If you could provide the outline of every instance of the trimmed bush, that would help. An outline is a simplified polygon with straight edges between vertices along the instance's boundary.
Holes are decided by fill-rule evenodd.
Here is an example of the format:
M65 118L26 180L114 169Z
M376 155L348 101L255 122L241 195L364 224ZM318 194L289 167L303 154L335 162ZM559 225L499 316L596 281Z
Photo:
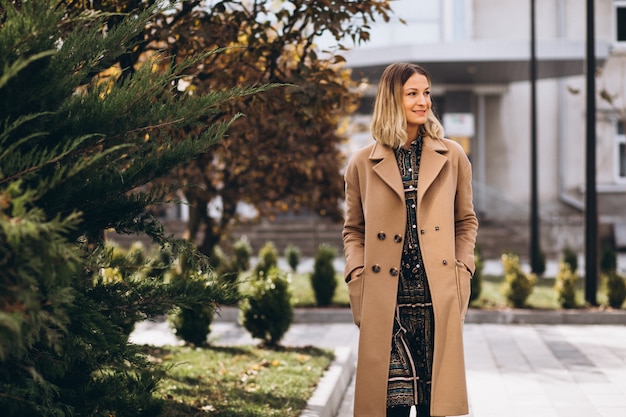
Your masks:
M615 249L611 244L607 243L603 243L601 248L600 255L600 268L601 272L608 275L611 272L616 270L617 266L617 257Z
M278 261L278 252L273 242L269 241L259 250L259 259L257 264L254 270L254 275L258 277L267 276L270 269L277 267Z
M335 248L326 244L321 244L318 248L314 263L314 270L310 276L310 280L314 293L317 305L323 307L330 305L334 296L337 284L333 262L337 255Z
M247 271L250 267L250 261L252 249L248 240L245 236L234 242L232 249L232 255L228 256L223 252L219 246L215 248L212 259L214 260L216 267L216 272L219 282L232 288L235 292L236 298L228 305L236 304L239 300L238 281L240 272Z
M297 272L297 268L299 264L301 252L297 247L289 243L285 248L284 253L285 258L291 269L293 273Z
M275 347L280 341L291 325L293 318L293 307L291 303L291 292L289 286L289 275L273 266L266 275L262 273L252 281L250 294L241 305L240 313L240 319L245 329L255 338L261 339L264 345Z
M206 344L208 336L210 333L210 326L213 320L215 312L212 308L197 308L193 309L187 308L181 308L180 311L172 316L172 324L174 328L176 336L188 343L197 346L202 346Z
M535 274L527 274L522 271L519 260L519 256L513 253L507 254L503 254L501 258L504 270L505 277L505 281L503 285L503 293L505 296L508 304L516 308L521 308L525 306L527 299L533 291L536 280Z
M576 307L576 288L578 280L578 276L570 263L563 261L559 265L559 271L556 276L554 287L557 293L559 305L563 308L567 309Z
M210 331L210 325L213 321L217 304L232 305L238 301L240 295L236 289L236 281L228 280L212 271L202 272L198 271L186 256L180 256L178 265L170 271L171 281L180 283L184 285L189 285L200 282L214 283L215 287L227 291L227 297L216 297L215 302L210 304L202 303L178 303L175 310L168 317L176 335L185 342L197 346L205 345Z
M613 270L606 274L607 280L607 284L608 302L610 307L620 310L626 298L626 282L624 277L620 275L614 270Z
M240 272L246 271L250 269L250 261L252 252L252 248L247 236L243 236L233 244L233 260L237 271Z
M562 262L569 265L571 270L575 273L578 271L578 256L576 252L571 249L571 248L566 246L562 251Z

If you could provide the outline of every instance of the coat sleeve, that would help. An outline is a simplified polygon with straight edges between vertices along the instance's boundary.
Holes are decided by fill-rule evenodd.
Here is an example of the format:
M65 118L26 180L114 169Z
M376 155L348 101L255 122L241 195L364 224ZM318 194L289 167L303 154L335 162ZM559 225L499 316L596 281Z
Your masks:
M475 271L474 254L474 250L477 236L478 222L474 209L473 203L472 182L472 175L471 164L465 153L462 150L457 153L458 157L457 186L455 200L455 246L456 258L460 261L464 263L472 275Z
M344 178L345 180L345 203L344 224L342 232L344 254L346 259L346 264L344 272L344 280L348 281L351 273L355 270L364 266L364 253L365 225L359 175L356 158L353 158L348 165Z

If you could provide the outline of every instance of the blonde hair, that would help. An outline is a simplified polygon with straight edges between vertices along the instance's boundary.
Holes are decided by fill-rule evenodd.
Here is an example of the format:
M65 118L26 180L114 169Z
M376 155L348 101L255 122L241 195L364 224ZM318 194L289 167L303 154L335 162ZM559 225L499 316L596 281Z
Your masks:
M388 66L382 74L377 90L373 114L370 128L372 136L377 142L395 148L405 145L409 140L407 133L407 125L402 96L403 86L411 76L417 73L425 76L431 86L431 78L427 71L419 65L407 63L396 63ZM425 124L420 127L420 134L429 136L433 138L444 138L444 129L440 122L431 109Z

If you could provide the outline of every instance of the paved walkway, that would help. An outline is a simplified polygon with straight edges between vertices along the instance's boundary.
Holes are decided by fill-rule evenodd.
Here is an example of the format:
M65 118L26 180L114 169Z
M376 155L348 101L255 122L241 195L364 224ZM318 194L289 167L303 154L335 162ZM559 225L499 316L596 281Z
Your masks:
M477 417L626 417L626 326L604 325L529 325L467 324L465 328L466 363L470 404L470 416ZM352 380L336 417L352 417L352 406L354 385Z
M470 323L465 325L465 342L471 417L626 417L626 325L517 324ZM283 340L284 345L312 345L349 351L353 362L359 331L350 323L294 323ZM210 336L212 343L232 345L256 343L245 330L232 321L214 322ZM130 339L137 343L166 344L179 343L169 330L166 323L140 323ZM345 384L334 384L329 389L346 389L344 393L338 392L332 393L339 397L336 417L352 417L353 383L351 371ZM313 411L311 415L324 415L324 412Z
M562 417L626 417L626 327L609 325L499 325L491 324L473 325L466 325L465 340L471 415L478 417L505 416Z

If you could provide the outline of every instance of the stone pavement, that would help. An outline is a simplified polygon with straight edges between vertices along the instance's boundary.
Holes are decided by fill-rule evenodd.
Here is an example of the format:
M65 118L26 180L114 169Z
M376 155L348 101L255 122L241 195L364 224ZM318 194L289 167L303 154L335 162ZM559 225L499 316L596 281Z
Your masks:
M470 411L471 417L626 417L626 312L612 313L584 313L572 317L553 312L540 312L517 314L513 312L494 312L490 315L470 310L465 328L465 342ZM323 378L301 417L352 417L353 375L359 330L347 320L350 316L339 310L326 315L314 311L297 312L295 321L283 340L283 344L296 346L309 345L335 349L337 359ZM257 343L232 318L232 312L227 311L211 326L210 343L230 345ZM138 324L130 338L134 343L167 344L179 344L165 322L145 322ZM570 322L586 324L557 324Z
M515 417L522 416L545 417L626 417L626 325L524 325L470 324L465 327L465 343L471 416L480 417Z

